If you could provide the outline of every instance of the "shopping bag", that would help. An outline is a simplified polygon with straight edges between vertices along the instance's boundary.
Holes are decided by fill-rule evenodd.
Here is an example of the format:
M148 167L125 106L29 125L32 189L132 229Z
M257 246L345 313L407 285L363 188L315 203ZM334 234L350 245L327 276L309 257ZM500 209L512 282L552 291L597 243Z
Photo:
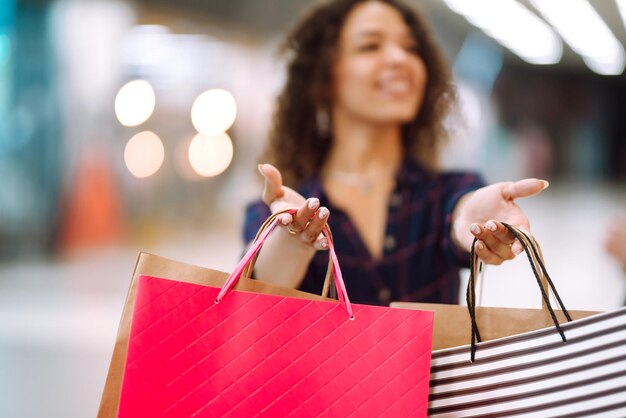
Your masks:
M542 309L475 306L476 323L481 324L481 331L482 340L486 341L549 327L555 324L542 297ZM404 302L395 301L389 305L393 307L433 311L434 315L433 342L433 350L467 345L471 337L471 320L466 306L447 304ZM544 263L540 247L532 236L526 234L530 247L529 261L532 269L538 273L542 290L548 294L549 290L548 282L539 263ZM472 252L471 277L479 278L482 265L477 256ZM599 313L595 311L575 310L567 310L571 319L580 319ZM567 319L562 310L554 309L554 314L560 323ZM533 252L531 248L535 248L537 255ZM524 233L516 230L518 234Z
M467 296L471 327L470 345L434 351L432 355L431 382L429 401L429 417L499 417L508 416L551 417L626 416L626 308L596 314L582 319L574 320L564 306L546 270L537 246L524 232L506 225L523 244L539 285L544 277L567 321L563 324L554 312L546 288L539 286L544 304L554 325L550 327L480 343L485 327L479 321L475 307L474 274L470 275Z
M141 252L138 256L132 276L119 326L114 348L98 413L98 418L117 417L121 386L126 357L132 314L134 309L137 284L139 276L146 275L157 277L165 277L178 281L221 287L228 277L228 273L197 266L176 261L155 255ZM331 300L323 296L304 292L293 289L276 286L259 280L240 280L237 285L237 289L255 292L318 300Z
M275 217L221 287L188 283L141 274L138 279L119 407L119 417L152 416L354 416L425 416L427 404L433 315L431 312L351 304L347 295L331 237L326 230L332 267L330 272L340 301L317 300L265 294L233 288L277 222Z
M433 351L432 360L429 416L436 417L558 417L588 417L593 416L626 417L626 307L561 324L566 339L564 343L555 327L548 328L490 341L478 343L475 361L470 363L471 347L467 346Z

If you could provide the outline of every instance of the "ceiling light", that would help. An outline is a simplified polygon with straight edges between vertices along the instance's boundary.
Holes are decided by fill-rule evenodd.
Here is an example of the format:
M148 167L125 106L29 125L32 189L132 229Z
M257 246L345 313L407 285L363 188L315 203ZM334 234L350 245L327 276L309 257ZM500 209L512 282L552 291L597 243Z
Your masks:
M469 22L483 30L484 32L527 62L533 64L554 64L560 61L562 54L562 43L560 39L550 26L515 0L444 0L450 9L464 16Z
M618 75L623 72L625 63L625 54L622 46L606 24L587 0L530 0L534 7L538 9L544 17L559 33L565 42L576 52L582 56L585 63L594 72L604 75Z

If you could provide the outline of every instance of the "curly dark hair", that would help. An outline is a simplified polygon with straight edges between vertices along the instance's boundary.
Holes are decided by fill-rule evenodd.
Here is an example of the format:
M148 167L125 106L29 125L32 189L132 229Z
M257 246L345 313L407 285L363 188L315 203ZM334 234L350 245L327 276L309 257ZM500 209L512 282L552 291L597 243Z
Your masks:
M438 167L439 149L448 136L443 122L456 101L456 93L451 81L451 71L423 18L414 10L395 0L332 0L315 8L298 23L288 36L280 51L288 55L287 81L278 99L269 140L262 159L273 164L282 172L285 185L296 187L318 174L330 150L332 137L319 133L316 124L316 112L321 108L329 108L328 86L332 83L332 68L342 26L349 13L357 4L374 1L390 5L399 11L420 47L420 54L426 66L428 76L426 91L420 110L414 120L404 125L402 131L405 154L411 155L426 168L434 170Z

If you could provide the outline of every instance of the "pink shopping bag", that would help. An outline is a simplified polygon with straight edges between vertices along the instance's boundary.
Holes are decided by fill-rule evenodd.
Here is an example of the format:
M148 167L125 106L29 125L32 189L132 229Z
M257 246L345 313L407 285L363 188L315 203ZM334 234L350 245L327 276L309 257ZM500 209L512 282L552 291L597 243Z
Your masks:
M433 316L432 312L350 304L332 242L328 239L339 303L321 300L311 300L233 290L242 273L276 224L274 219L237 266L221 288L146 276L139 277L119 407L119 417L156 416L184 417L225 416L342 416L426 416L429 382Z

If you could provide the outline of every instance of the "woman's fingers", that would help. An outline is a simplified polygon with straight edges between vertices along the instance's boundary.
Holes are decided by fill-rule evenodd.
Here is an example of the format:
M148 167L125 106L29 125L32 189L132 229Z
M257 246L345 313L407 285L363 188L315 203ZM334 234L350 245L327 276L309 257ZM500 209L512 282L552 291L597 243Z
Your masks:
M324 250L328 248L328 244L326 238L321 233L326 223L329 216L329 210L325 207L321 207L316 212L305 229L300 235L302 240L307 243L312 244L317 250Z
M506 227L499 222L490 220L483 226L476 223L470 225L470 232L477 238L484 249L478 252L478 244L475 248L478 255L486 262L492 264L500 264L502 261L514 258L516 254L514 246L515 238Z
M308 198L305 202L294 215L281 215L280 222L286 229L289 234L300 240L303 244L311 245L318 250L324 250L328 249L328 243L326 238L321 233L328 220L330 212L326 207L319 207L319 199L315 198Z
M320 208L320 203L318 198L308 198L300 206L295 214L291 215L287 214L280 215L279 222L286 230L291 235L298 238L302 242L319 250L323 250L328 248L327 239L320 234L326 223L329 216L329 210L324 207ZM283 186L281 173L273 166L269 164L259 164L258 169L265 179L265 184L262 198L265 203L272 208L272 212L283 209L297 206L304 198L300 195L291 189Z
M294 190L288 187L283 185L281 172L269 164L260 164L258 167L260 173L264 176L265 180L264 190L262 195L262 199L270 208L273 213L286 209L297 208L305 202L305 198Z
M475 253L483 262L487 264L498 265L502 264L505 260L493 252L487 247L483 241L478 240L475 245Z
M502 194L506 200L511 200L527 197L537 194L547 188L549 184L546 180L534 179L525 179L515 182L507 183L502 189Z
M293 216L293 221L289 228L290 232L299 233L303 231L318 209L320 204L319 199L315 198L308 198L304 203L297 211Z
M485 230L490 232L494 239L498 241L507 245L512 245L516 238L501 222L490 220L485 223L484 228Z
M260 173L264 176L265 180L264 190L262 196L263 200L268 206L275 200L283 197L284 193L283 188L282 176L278 169L269 164L259 164L258 167Z

